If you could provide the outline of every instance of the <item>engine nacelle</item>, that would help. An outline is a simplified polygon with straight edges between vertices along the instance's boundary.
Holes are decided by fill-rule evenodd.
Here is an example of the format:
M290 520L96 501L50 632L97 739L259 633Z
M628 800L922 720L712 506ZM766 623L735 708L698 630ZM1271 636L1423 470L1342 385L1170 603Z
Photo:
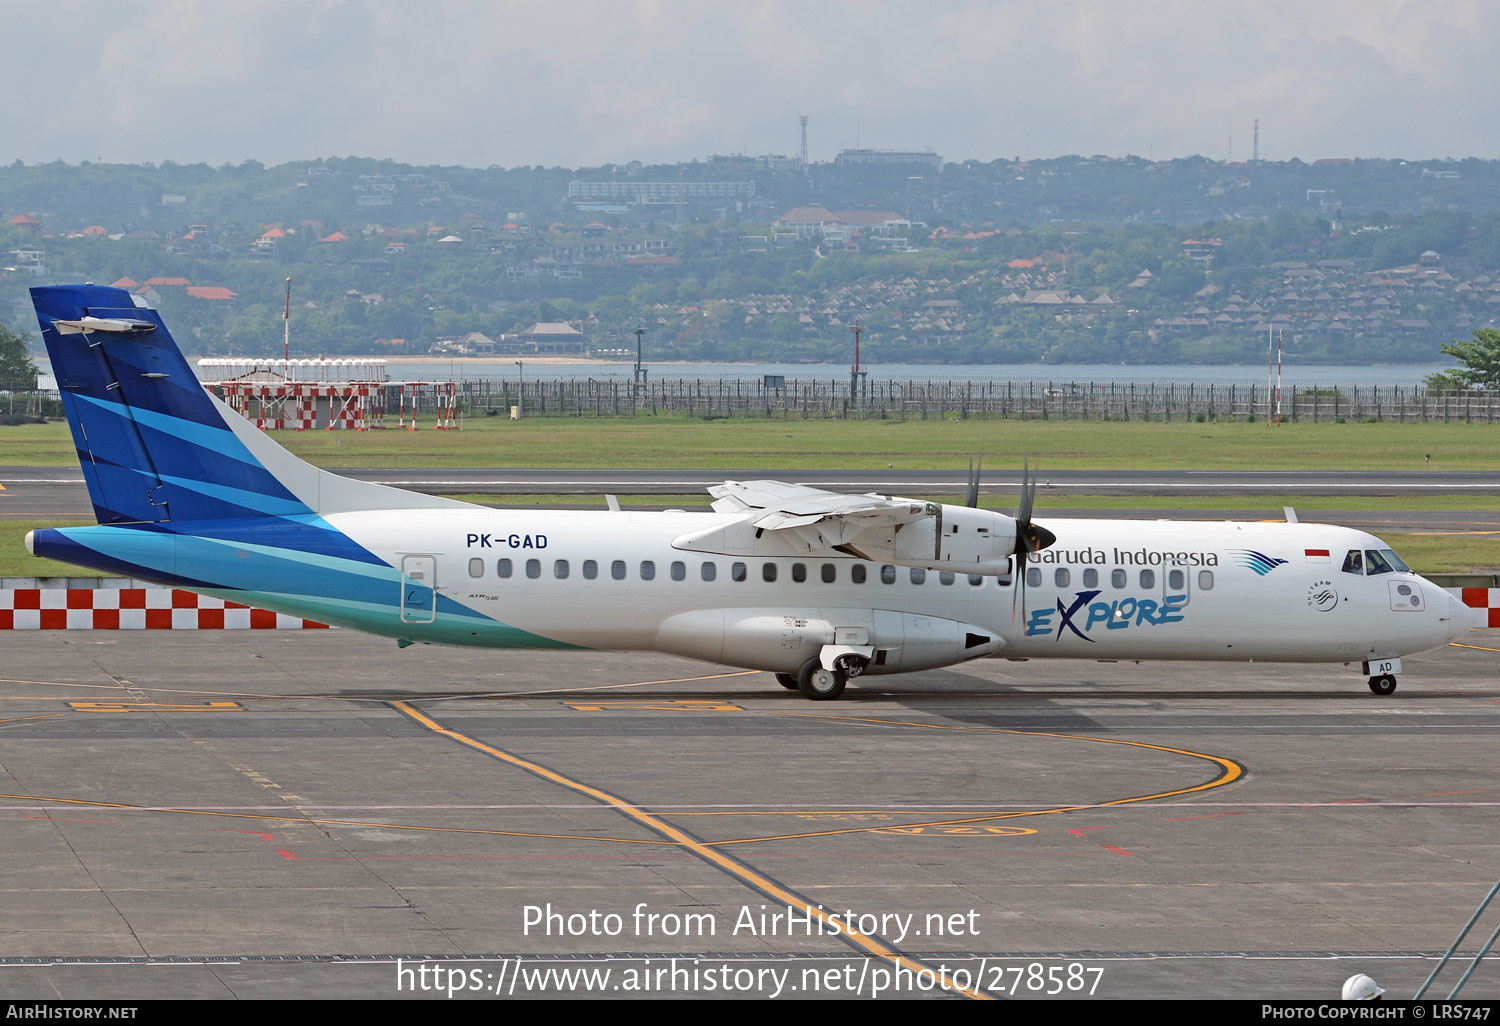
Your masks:
M944 504L936 506L936 514L906 524L898 528L864 532L855 539L851 547L872 560L933 570L998 577L1009 572L1017 534L1017 521L1010 516L993 511Z
M656 649L715 663L792 673L806 660L819 655L827 644L873 649L866 674L895 673L946 666L998 652L1005 640L992 630L945 618L889 610L816 608L735 608L695 610L670 616L659 625Z

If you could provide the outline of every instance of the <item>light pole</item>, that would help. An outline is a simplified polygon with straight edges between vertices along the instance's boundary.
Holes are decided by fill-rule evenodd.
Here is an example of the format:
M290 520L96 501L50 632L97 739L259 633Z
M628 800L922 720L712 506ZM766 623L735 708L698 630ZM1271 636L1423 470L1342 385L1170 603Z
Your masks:
M862 372L860 362L860 337L863 330L863 324L857 319L851 330L854 336L854 361L851 371L851 400L857 401L861 391L861 380Z
M638 386L644 381L646 375L646 371L642 364L642 340L645 330L642 325L638 325L634 332L637 338L637 357L634 369L634 380Z
M524 366L522 361L518 360L514 362L518 368L519 383L518 394L517 419L524 417Z

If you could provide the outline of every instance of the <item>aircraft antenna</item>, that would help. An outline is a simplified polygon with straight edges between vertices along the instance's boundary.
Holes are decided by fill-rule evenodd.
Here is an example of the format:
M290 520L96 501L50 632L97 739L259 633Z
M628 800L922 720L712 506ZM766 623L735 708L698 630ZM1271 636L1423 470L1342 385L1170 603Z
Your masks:
M289 334L290 312L290 297L292 278L288 276L285 280L284 337L284 359L289 363Z

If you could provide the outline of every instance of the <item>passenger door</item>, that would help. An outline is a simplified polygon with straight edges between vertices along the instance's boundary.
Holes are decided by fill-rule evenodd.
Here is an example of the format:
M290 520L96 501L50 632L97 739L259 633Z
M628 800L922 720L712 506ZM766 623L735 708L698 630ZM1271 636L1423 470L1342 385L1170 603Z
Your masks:
M429 623L435 621L436 587L436 557L431 555L405 555L402 559L400 614L402 621L412 623Z

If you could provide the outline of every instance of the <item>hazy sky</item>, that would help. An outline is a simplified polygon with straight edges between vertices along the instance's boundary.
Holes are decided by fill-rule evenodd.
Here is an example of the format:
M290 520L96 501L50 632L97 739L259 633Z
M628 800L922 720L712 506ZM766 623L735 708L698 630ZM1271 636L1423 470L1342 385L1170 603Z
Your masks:
M1250 157L1253 119L1259 117L1262 158L1500 156L1500 3L1488 0L1001 0L289 0L0 0L7 72L0 107L0 161L235 162L253 158L268 164L326 156L389 157L416 164L580 166L627 160L676 161L718 153L797 153L799 114L810 115L809 156L828 161L842 147L933 148L949 160L1086 154L1230 157Z

